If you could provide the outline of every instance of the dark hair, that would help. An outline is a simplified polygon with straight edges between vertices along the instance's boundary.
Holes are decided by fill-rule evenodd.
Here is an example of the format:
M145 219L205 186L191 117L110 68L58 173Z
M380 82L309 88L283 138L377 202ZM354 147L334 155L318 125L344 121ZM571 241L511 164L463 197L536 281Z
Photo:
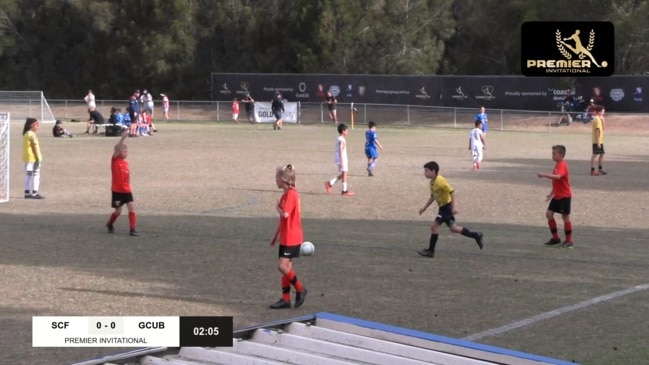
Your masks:
M372 121L369 121L368 126L369 130L370 129L374 127L376 127L376 123Z
M436 174L439 173L439 167L438 163L434 161L430 161L424 165L424 168L436 172Z
M481 123L482 125L482 121L480 120L476 120L475 123L475 127L478 127Z
M23 135L28 132L31 128L33 124L37 123L39 121L35 118L30 117L26 118L26 121L24 125L23 131Z
M565 157L566 153L566 147L563 145L554 145L553 147L552 145L552 150L555 151L560 152L558 153Z
M347 130L347 126L346 125L341 123L341 124L338 125L337 130L339 134L342 134L343 131Z

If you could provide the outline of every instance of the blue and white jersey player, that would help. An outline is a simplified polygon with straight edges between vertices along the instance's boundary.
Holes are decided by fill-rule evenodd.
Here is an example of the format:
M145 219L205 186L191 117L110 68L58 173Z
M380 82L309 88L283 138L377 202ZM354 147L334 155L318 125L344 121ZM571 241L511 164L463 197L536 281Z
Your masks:
M378 159L377 145L382 151L384 149L378 140L378 136L376 130L376 123L370 120L368 124L368 129L365 134L366 138L365 149L365 153L368 160L367 165L368 176L374 176L373 171L376 164L376 160Z

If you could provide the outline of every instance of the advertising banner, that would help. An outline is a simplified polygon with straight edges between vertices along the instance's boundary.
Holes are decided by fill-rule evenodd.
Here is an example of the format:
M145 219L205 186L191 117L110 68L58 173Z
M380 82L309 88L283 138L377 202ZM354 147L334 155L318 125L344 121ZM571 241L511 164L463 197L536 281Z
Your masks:
M255 122L259 123L274 123L276 120L271 108L271 102L255 102L254 107ZM282 116L283 122L290 123L298 123L298 102L288 102L284 101L284 108L285 110Z
M609 77L565 78L510 76L409 76L387 75L337 75L303 74L246 74L212 73L212 90L214 100L231 101L234 97L243 98L248 92L258 102L270 102L278 90L289 102L323 102L326 93L330 92L336 97L339 104L358 103L473 108L484 106L489 109L501 109L547 111L558 111L558 106L570 90L574 90L576 96L581 96L587 101L591 98L606 107L608 111L621 112L649 112L649 105L643 93L649 90L649 76L613 76Z

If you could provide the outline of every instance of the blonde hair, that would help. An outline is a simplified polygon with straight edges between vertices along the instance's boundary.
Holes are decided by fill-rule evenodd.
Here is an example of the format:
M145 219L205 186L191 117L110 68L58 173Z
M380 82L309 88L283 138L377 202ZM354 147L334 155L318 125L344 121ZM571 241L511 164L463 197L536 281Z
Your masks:
M281 181L289 187L295 187L296 181L295 169L292 164L288 164L283 166L278 167L276 172L276 176L280 177Z

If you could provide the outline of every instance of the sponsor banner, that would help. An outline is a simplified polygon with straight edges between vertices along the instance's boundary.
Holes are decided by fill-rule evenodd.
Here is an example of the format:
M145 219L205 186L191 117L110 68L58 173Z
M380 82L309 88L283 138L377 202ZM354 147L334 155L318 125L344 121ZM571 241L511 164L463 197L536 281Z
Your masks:
M560 100L565 97L566 93L558 90L562 89L557 79L542 78L530 79L523 77L489 76L461 77L452 77L448 76L443 78L442 94L444 106L470 108L476 108L480 106L484 106L489 109L516 109L539 110L555 110L557 94L561 95Z
M558 111L558 105L571 89L586 100L594 98L596 103L604 105L608 111L627 112L649 112L649 104L644 94L649 92L649 76L622 76L575 78L508 76L412 76L281 74L238 74L212 73L213 99L223 101L231 101L234 97L243 98L247 92L258 102L270 102L278 90L288 102L323 102L325 94L329 91L336 96L339 104L357 103L475 108L483 106L489 109L500 109Z
M441 78L417 76L348 75L291 74L244 74L212 73L212 94L214 100L229 101L235 97L242 98L249 92L255 100L270 101L274 98L275 92L280 92L285 100L308 102L323 102L327 92L331 92L337 99L338 103L367 103L417 105L440 105Z
M576 91L578 95L582 95L586 100L591 99L597 104L604 105L607 111L642 112L649 112L648 95L644 95L649 92L649 78L645 77L634 76L632 77L610 77L579 79L576 85Z
M276 120L271 108L271 102L259 102L255 101L254 108L255 121L258 123L274 123ZM298 123L298 110L299 110L297 102L290 102L284 101L284 107L285 111L283 112L282 121L288 123Z

